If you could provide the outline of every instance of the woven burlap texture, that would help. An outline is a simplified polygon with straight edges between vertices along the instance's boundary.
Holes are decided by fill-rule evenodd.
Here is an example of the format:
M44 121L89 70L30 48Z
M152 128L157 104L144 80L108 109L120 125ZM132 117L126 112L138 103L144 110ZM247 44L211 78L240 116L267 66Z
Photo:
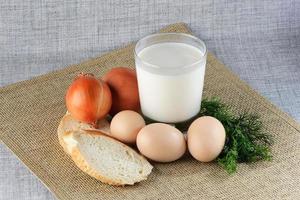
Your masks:
M134 45L130 45L121 49L113 51L98 58L29 80L11 85L0 89L0 115L1 119L0 130L0 138L16 155L55 195L59 199L178 199L300 199L300 126L291 118L255 92L215 58L212 54L208 54L204 93L204 97L217 96L230 105L236 112L247 111L260 114L267 131L274 135L275 143L272 148L273 158L272 162L259 162L251 164L240 164L237 173L233 175L229 175L215 163L204 164L196 161L187 155L178 161L166 164L153 163L154 169L148 180L132 186L124 187L115 187L104 184L80 171L63 151L58 142L56 130L60 120L66 110L64 102L65 91L76 75L80 72L93 73L100 76L115 66L123 66L134 67L133 49ZM185 24L180 23L171 25L160 31L162 32L180 32L191 33Z

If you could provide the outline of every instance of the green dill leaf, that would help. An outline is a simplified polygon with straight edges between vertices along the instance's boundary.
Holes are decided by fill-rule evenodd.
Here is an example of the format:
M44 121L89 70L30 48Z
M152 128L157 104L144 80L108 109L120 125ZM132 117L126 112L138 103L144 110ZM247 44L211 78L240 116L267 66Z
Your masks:
M219 98L214 97L210 99L203 99L201 105L201 110L198 116L211 116L217 118L223 125L225 129L226 133L226 139L225 144L223 150L216 160L218 164L224 168L230 175L235 172L237 168L237 163L246 162L255 162L261 160L265 160L270 161L272 157L271 154L270 147L273 142L271 135L263 131L263 124L258 115L254 114L244 113L236 116L232 114L230 107L222 103Z

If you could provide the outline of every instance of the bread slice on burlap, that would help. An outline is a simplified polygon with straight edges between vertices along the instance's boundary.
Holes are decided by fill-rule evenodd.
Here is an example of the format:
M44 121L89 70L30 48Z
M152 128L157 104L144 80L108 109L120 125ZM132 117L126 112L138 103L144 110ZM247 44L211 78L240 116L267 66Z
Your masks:
M81 170L104 183L112 185L132 185L137 182L148 179L146 178L151 172L153 167L146 159L131 148L124 144L106 135L101 133L101 128L93 131L93 127L87 124L78 122L68 113L63 118L58 129L58 135L59 141L65 152L69 154L74 162Z

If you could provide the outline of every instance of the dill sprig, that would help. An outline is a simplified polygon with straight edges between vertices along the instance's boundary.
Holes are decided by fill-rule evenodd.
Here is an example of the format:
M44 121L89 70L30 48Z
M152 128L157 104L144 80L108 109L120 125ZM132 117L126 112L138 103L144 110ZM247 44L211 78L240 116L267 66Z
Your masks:
M236 172L237 168L237 164L245 162L247 163L262 160L271 160L272 156L271 155L270 147L273 143L271 135L270 135L263 130L263 125L258 115L249 113L246 112L238 115L234 115L230 107L227 105L221 102L219 98L215 97L208 99L203 99L201 103L201 110L196 116L191 119L184 122L174 124L177 128L182 131L186 131L192 122L197 118L203 116L211 116L217 118L223 125L225 129L226 133L226 138L224 147L222 151L216 160L218 164L224 168L229 174ZM145 117L147 124L155 122L155 121Z
M236 172L237 167L237 163L246 162L254 162L260 160L270 160L272 156L271 157L270 147L273 141L271 135L263 131L263 125L258 115L253 114L245 113L238 115L234 115L229 107L221 102L218 98L214 97L214 98L202 100L201 110L198 116L211 116L217 118L223 125L225 129L226 133L226 139L225 144L223 150L217 159L217 163L221 166L230 174Z

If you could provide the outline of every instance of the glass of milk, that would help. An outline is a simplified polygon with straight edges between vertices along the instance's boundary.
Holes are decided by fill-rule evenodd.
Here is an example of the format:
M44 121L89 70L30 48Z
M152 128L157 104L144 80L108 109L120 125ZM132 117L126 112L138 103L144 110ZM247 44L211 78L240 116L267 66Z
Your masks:
M207 52L204 42L193 36L181 33L163 33L159 34L153 34L141 39L135 46L135 60L137 75L140 100L142 113L147 117L155 121L170 123L176 123L186 121L194 117L200 110L205 71Z

